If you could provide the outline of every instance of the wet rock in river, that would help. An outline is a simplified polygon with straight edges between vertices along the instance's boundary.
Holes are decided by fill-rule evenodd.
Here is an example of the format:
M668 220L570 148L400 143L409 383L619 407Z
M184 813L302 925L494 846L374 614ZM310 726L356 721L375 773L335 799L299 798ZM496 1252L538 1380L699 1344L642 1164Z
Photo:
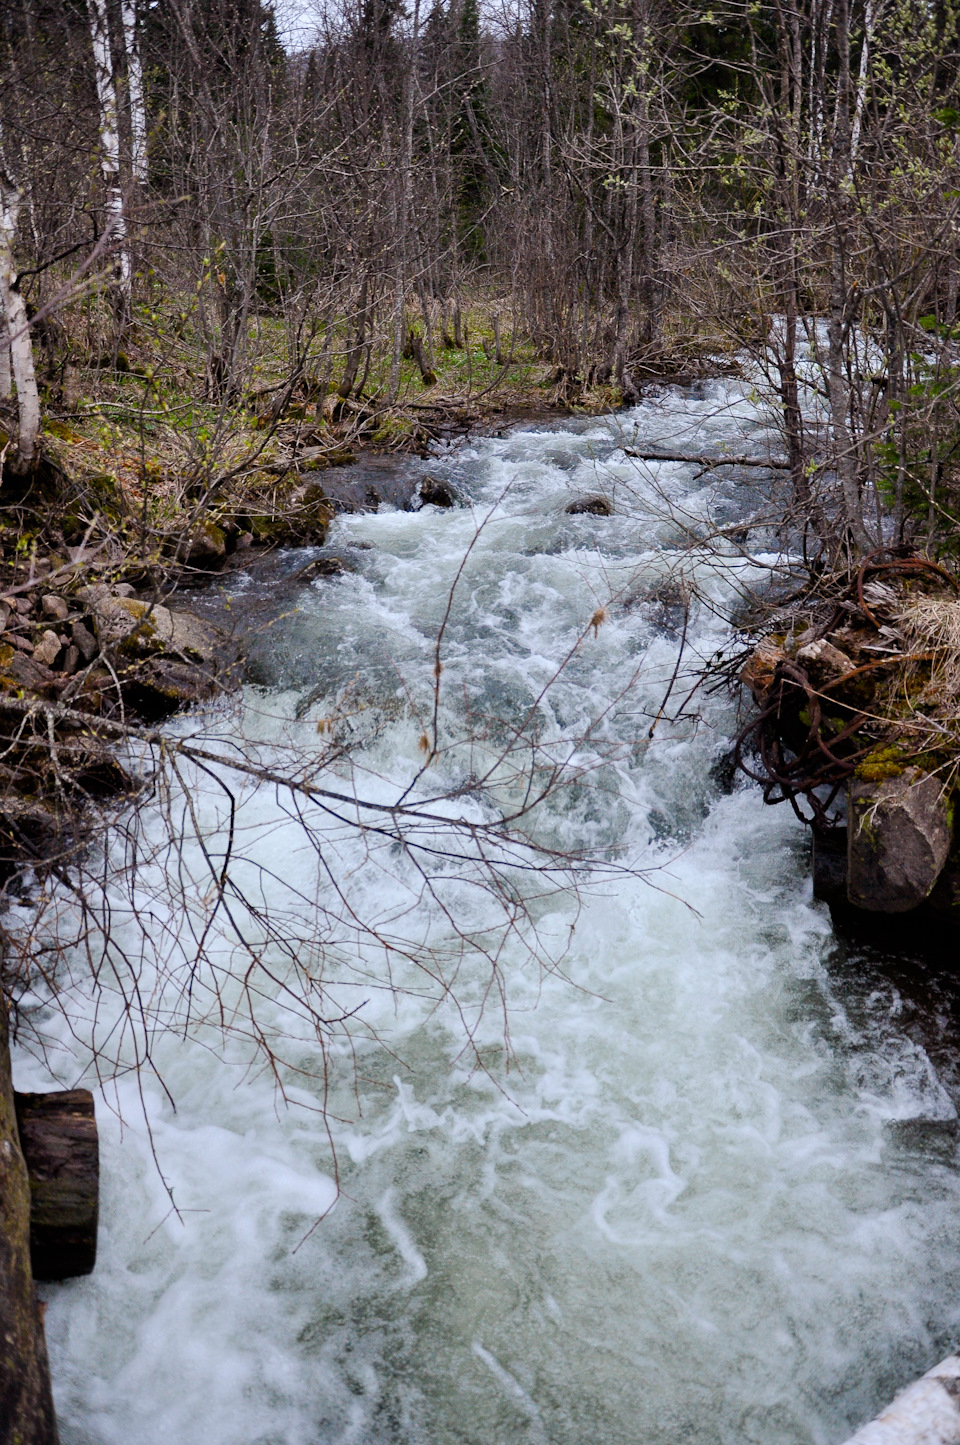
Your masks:
M827 831L814 831L812 841L812 863L813 893L815 898L832 905L842 904L847 898L848 844L846 828L835 828Z
M308 563L295 574L296 580L301 581L311 580L321 577L331 577L343 575L356 571L356 566L348 559L338 554L314 559Z
M450 508L456 506L457 498L453 490L448 483L433 477L425 476L420 483L419 494L423 505L432 505L443 508Z
M864 910L885 913L903 913L919 905L931 894L949 855L952 835L952 821L948 795L940 779L911 766L898 775L878 782L854 779L849 788L848 866L847 893L850 902Z
M565 507L565 512L570 515L579 515L586 514L607 517L613 515L614 509L612 503L605 497L598 494L575 499Z

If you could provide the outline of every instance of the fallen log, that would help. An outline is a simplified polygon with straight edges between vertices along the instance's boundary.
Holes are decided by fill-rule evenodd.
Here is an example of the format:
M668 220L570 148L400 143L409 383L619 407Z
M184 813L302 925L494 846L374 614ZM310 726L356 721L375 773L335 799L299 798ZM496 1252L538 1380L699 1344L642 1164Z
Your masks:
M98 1140L92 1093L83 1089L46 1093L17 1093L15 1103L21 1146L27 1166L30 1188L30 1239L32 1271L35 1279L58 1280L89 1274L95 1266L97 1242L99 1176Z
M30 1262L30 1189L26 1165L20 1146L10 1068L7 1005L0 994L0 1438L21 1445L57 1445L57 1432L52 1402L46 1345Z
M666 461L695 465L709 469L723 466L752 467L774 470L790 470L791 463L781 460L754 458L741 455L725 456L717 456L659 451L641 451L631 448L623 447L624 454L631 458L649 462Z

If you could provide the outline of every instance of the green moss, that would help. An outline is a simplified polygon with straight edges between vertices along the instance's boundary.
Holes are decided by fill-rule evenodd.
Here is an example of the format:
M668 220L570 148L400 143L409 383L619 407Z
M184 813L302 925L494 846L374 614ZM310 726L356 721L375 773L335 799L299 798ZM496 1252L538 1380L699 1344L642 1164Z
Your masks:
M44 429L47 433L67 442L79 442L83 440L81 434L61 421L49 418L44 424Z
M855 776L862 781L881 782L901 775L910 764L918 760L899 744L895 743L873 749L855 770Z

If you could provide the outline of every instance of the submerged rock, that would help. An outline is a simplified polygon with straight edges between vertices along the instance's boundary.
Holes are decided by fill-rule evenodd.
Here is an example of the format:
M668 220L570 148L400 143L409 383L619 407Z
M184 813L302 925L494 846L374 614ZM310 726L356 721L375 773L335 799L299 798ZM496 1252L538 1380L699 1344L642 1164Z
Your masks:
M854 906L872 912L901 913L916 907L930 895L949 856L952 834L952 817L948 794L939 778L909 766L900 775L877 782L855 779L850 784L849 804L847 897Z

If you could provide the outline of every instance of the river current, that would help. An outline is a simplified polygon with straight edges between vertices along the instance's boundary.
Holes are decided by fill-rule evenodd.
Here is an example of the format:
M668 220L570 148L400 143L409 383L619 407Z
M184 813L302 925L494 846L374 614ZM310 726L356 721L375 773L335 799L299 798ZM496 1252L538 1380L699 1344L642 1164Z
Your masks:
M697 390L667 389L618 417L527 427L460 445L423 465L455 488L462 505L341 516L326 548L351 564L346 574L289 581L317 552L279 558L274 616L254 647L256 678L222 728L268 755L272 742L313 751L338 698L355 754L323 773L335 787L395 799L421 766L433 692L436 634L446 615L438 728L450 746L435 768L452 776L471 745L485 757L533 713L544 747L584 768L577 783L542 806L535 825L553 848L588 849L618 865L574 901L548 880L531 906L544 948L563 963L544 971L518 931L505 935L498 962L508 1005L509 1048L499 1004L478 1012L489 962L462 950L457 987L463 1010L432 995L412 960L396 962L399 998L367 979L342 998L359 1011L353 1051L331 1042L323 1086L318 1046L301 1039L287 1107L239 1040L222 1045L210 1021L156 1042L164 1086L147 1077L125 1076L98 1094L103 1174L99 1263L92 1277L42 1289L62 1445L833 1445L954 1344L960 1324L960 1180L950 984L927 959L907 965L836 938L826 909L811 899L804 830L786 808L771 808L724 763L739 715L727 690L704 691L672 722L695 665L731 643L730 615L768 579L774 544L751 519L764 507L764 474L637 461L635 450L765 453L763 418L745 387L717 381ZM311 848L275 788L238 788L237 844L269 901L293 916L304 899L340 888L330 919L349 904L415 948L442 942L445 923L398 862L331 822L329 844ZM28 1054L15 1062L19 1089L91 1082L87 1053L51 1015L56 1079ZM268 583L238 574L225 586L232 615L258 615ZM222 798L200 774L188 784L210 838L222 824ZM518 780L499 776L471 807L486 815L516 796ZM611 500L613 515L568 514L568 502L597 493ZM682 674L650 738L686 632ZM465 891L461 930L483 922Z

